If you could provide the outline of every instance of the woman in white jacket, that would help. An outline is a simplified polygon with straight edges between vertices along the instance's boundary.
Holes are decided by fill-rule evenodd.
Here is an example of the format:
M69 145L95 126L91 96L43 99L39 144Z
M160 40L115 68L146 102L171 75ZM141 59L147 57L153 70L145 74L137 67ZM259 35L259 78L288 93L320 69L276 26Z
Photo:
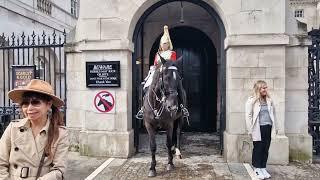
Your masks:
M272 177L266 170L266 164L268 159L268 155L271 139L272 134L277 134L278 130L276 125L275 112L275 107L273 102L268 92L267 85L266 81L259 80L254 84L253 91L253 95L249 97L246 103L246 123L248 134L252 137L253 143L252 163L254 170L256 174L259 179L264 179Z

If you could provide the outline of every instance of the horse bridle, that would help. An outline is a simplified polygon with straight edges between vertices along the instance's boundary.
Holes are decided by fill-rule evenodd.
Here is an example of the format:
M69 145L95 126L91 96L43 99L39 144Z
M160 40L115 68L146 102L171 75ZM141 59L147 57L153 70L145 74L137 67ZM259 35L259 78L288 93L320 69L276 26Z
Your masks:
M166 96L173 94L176 96L180 95L179 94L177 90L169 90L167 91L164 85L163 76L163 66L161 66L160 73L161 76L160 87L161 98L158 97L156 91L155 93L154 89L151 89L154 94L156 98L156 102L157 100L161 105L158 111L156 108L153 108L151 104L149 98L149 94L148 97L148 103L154 114L157 117L161 116L165 107L165 103L164 103L166 100L167 99ZM177 67L173 66L171 66L167 68L169 69L167 70L173 70L178 71ZM177 73L178 75L180 74L178 73ZM153 106L155 107L155 105Z
M178 96L178 94L177 90L169 90L167 91L164 85L163 76L162 70L160 71L161 77L160 91L163 97L166 97L166 95L170 95L173 94L177 96ZM167 70L173 70L178 71L178 70L175 66L171 66L167 68L169 69ZM163 68L162 66L161 68Z

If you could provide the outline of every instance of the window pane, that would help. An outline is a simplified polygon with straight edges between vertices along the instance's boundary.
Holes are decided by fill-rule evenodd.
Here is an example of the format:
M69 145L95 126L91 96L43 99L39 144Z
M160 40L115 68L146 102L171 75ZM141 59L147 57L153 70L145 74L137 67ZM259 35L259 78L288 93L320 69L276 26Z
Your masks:
M303 9L301 10L300 8L299 10L295 10L295 15L294 13L295 17L304 17L304 10Z

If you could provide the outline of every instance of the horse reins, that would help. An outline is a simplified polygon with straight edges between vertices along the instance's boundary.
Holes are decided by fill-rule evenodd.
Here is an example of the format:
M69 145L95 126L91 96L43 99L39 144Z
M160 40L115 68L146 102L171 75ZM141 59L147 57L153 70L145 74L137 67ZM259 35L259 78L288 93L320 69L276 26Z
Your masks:
M162 69L163 67L161 65L160 76L161 74L160 80L161 78L160 91L162 95L162 98L160 99L157 94L154 90L155 89L151 89L156 98L156 102L157 100L161 105L158 111L157 109L152 107L149 96L149 92L148 91L147 97L148 103L154 114L157 117L161 116L165 107L165 103L166 95L170 94L174 94L178 96L178 92L176 91L166 91L164 84L163 77ZM171 66L167 69L174 70L178 71L177 70L177 68L173 66ZM154 107L156 106L154 103Z

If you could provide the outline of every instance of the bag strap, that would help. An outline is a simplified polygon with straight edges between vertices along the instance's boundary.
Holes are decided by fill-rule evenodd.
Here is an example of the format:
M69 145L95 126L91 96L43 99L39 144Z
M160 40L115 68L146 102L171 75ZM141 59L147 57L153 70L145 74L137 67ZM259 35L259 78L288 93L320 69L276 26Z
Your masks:
M41 172L44 162L45 154L46 154L44 149L40 162L39 167L37 171L36 180L40 177Z
M43 151L39 166L37 171L36 180L39 178L41 173L44 162L45 157L46 155L45 150L48 148L46 148L48 145L48 141L47 144L44 150ZM50 129L50 125L49 123L49 127Z

